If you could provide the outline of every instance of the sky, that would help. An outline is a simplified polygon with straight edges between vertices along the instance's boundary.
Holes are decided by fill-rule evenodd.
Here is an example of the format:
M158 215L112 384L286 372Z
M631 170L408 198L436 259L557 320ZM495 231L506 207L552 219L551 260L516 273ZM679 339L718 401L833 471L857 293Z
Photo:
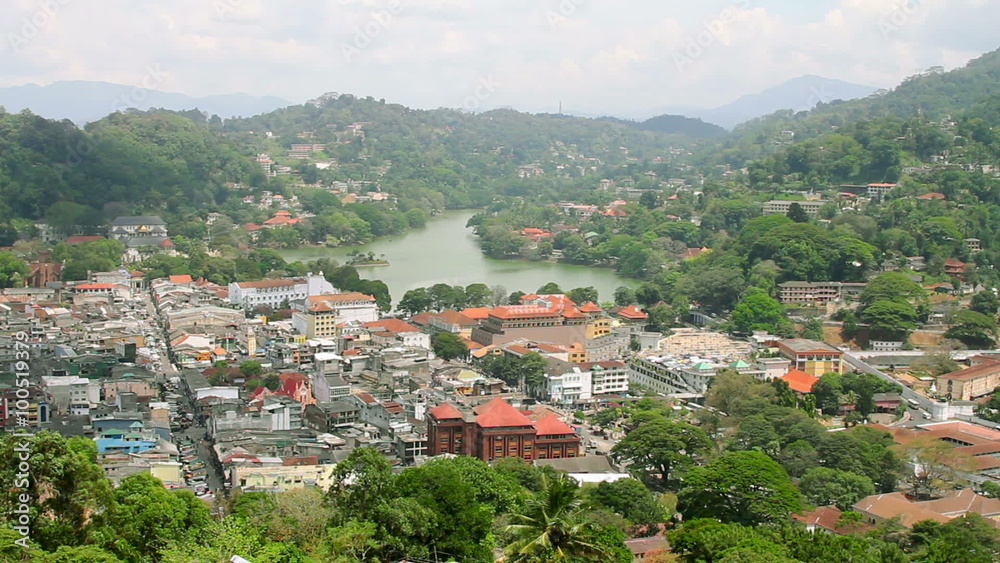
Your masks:
M669 106L714 107L807 73L882 88L935 65L951 69L1000 46L995 26L1000 19L1000 0L299 0L0 0L5 15L0 22L0 87L70 80L106 81L195 96L240 92L278 96L299 104L329 91L373 97L420 108L450 107L471 110L510 107L526 111L556 111L560 106L583 112L625 114L636 109Z

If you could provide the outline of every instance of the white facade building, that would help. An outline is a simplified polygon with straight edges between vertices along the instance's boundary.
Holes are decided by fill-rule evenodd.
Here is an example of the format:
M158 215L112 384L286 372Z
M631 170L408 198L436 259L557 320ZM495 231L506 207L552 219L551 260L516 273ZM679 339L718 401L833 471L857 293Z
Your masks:
M676 394L689 394L704 395L714 378L718 369L728 367L703 359L687 357L650 355L633 358L628 365L628 373L630 382L646 387L658 393L667 395Z
M547 362L550 366L545 373L547 384L546 394L553 403L570 404L580 401L586 401L592 399L592 372L583 369L578 365L551 359Z
M593 396L605 394L619 394L627 392L629 387L629 380L626 363L619 361L604 361L600 362L588 362L578 364L582 369L591 373L592 391Z
M246 282L234 282L229 284L229 301L247 310L262 306L279 307L285 303L327 293L334 293L336 289L325 278L322 272L315 275L310 273L304 278L291 278L272 280L265 280Z

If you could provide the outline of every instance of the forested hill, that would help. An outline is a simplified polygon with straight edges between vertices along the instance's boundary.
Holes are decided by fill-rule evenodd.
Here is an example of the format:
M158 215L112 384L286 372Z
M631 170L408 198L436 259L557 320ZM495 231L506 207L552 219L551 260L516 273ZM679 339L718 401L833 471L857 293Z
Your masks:
M717 125L699 119L677 115L664 114L650 118L641 122L625 120L610 117L600 118L604 120L625 125L638 130L658 132L662 133L684 135L695 138L704 139L721 137L727 135L727 130Z
M931 120L958 113L990 96L1000 93L1000 49L970 61L966 66L946 72L940 67L935 67L907 79L891 91L879 91L867 97L854 100L819 103L812 111L795 113L787 109L737 126L734 132L736 138L777 130L793 130L798 137L811 137L828 131L830 127L859 120L890 116L909 117L919 113Z
M243 154L236 146L208 128L179 115L167 113L116 113L80 129L67 120L53 121L25 112L13 114L0 111L0 219L7 221L19 218L38 219L46 216L55 204L57 215L48 218L58 224L100 225L107 217L139 210L195 209L215 199L226 183L248 181L254 168L248 154Z

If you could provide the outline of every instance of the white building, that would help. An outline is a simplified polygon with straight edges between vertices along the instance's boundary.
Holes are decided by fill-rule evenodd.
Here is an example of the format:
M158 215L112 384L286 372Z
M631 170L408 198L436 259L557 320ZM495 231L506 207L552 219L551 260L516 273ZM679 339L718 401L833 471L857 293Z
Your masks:
M599 362L587 362L578 364L583 370L591 373L592 391L593 396L605 394L619 394L627 392L629 387L629 380L626 363L619 361L603 361Z
M51 398L53 407L63 414L89 416L91 406L100 403L101 399L100 395L102 386L100 381L74 376L44 376L43 381L46 391Z
M547 366L545 374L546 382L546 394L553 403L572 404L581 401L589 401L592 397L592 372L581 368L580 364L575 364L552 358L546 359Z
M295 311L292 317L292 325L296 331L310 338L338 338L338 326L348 324L360 325L366 323L375 322L378 318L378 306L374 297L357 292L343 293L324 292L318 295L311 295L294 304Z
M243 282L234 282L229 284L229 301L247 310L262 306L279 307L288 302L305 299L309 297L327 293L334 293L336 289L323 276L322 272L315 275L310 273L304 278L292 278Z
M718 369L728 367L724 364L717 364L705 359L688 357L647 355L633 358L628 365L628 373L630 382L646 387L658 393L667 395L676 394L690 394L703 395L711 384Z
M787 214L792 204L797 203L804 212L811 217L817 217L821 207L827 202L823 200L793 201L784 200L773 200L763 204L763 214Z

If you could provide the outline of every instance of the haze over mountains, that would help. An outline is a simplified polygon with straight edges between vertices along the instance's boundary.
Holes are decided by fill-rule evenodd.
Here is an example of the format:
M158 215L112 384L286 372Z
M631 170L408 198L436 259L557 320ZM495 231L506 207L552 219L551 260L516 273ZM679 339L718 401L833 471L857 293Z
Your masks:
M242 93L198 97L106 82L82 81L62 81L43 86L31 85L0 88L0 105L12 113L27 108L34 113L51 119L68 119L79 124L95 121L115 111L134 107L143 110L156 107L172 110L188 110L196 107L205 112L223 117L252 116L298 103L273 96L260 97ZM874 92L876 88L807 74L758 93L743 95L731 103L714 108L665 105L617 117L641 122L665 116L684 116L729 129L742 122L784 109L799 111L811 109L819 102L827 102L838 99L846 100L864 97ZM577 116L598 117L601 113L567 111Z
M261 97L238 93L198 97L106 82L88 81L61 81L43 86L33 84L0 88L0 104L9 112L17 112L27 108L37 115L52 119L68 119L78 124L96 121L116 111L132 108L142 109L161 108L172 110L187 110L195 108L225 118L237 116L250 116L268 112L295 103L281 98L270 96Z

